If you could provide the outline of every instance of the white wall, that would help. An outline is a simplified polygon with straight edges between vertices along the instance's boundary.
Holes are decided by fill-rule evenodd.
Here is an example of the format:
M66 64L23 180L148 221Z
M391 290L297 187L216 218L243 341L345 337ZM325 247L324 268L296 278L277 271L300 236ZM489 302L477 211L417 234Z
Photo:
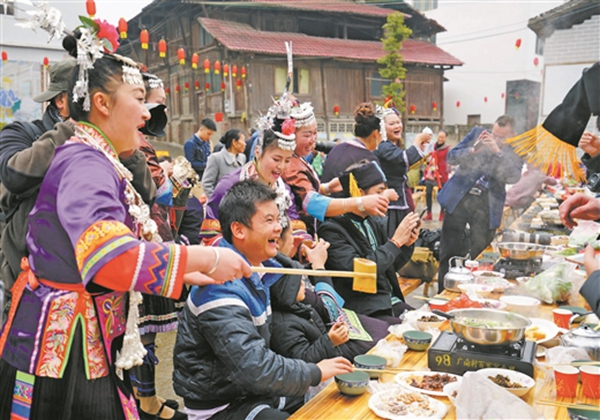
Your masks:
M437 45L464 62L464 65L445 72L445 76L448 80L444 85L444 121L446 125L467 124L467 115L481 114L481 123L490 124L505 111L505 99L500 96L505 93L507 81L524 79L541 82L543 71L543 57L538 56L539 62L538 67L534 65L536 37L535 33L526 27L529 19L562 4L563 0L508 2L492 0L439 0L437 9L424 13L438 22L448 30L437 35ZM522 39L521 48L515 49L515 43L518 38ZM461 104L459 109L455 106L458 100ZM484 97L488 97L488 102L484 103Z

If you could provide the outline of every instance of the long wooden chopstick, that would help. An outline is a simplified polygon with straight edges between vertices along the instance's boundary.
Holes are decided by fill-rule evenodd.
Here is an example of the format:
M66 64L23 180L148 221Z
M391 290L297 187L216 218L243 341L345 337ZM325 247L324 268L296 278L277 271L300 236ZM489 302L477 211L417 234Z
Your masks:
M355 277L370 278L376 279L376 273L368 273L348 271L321 270L298 269L274 267L257 267L253 266L251 268L253 272L260 273L273 273L278 274L303 275L321 277L347 277L351 278Z
M354 371L359 371L369 373L375 373L382 374L380 373L389 374L397 374L403 372L414 371L414 369L391 368L381 369L369 369L354 367Z
M567 408L587 410L600 412L600 407L591 405L577 404L563 402L559 402L548 400L540 400L535 403L536 404L548 406L563 407Z

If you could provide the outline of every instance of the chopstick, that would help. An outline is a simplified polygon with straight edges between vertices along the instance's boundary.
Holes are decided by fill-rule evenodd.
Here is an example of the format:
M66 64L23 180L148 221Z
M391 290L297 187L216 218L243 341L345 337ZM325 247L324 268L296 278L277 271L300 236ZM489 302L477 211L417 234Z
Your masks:
M360 277L376 279L376 273L367 273L348 271L322 270L297 269L274 267L264 267L251 266L252 272L263 273L276 273L292 275L303 275L321 277L348 277L352 278L356 277Z
M568 363L572 366L581 366L592 365L596 365L600 366L600 362L598 361L593 361L589 360L591 361L580 361Z
M563 407L567 408L587 410L591 411L600 412L600 407L591 405L577 404L568 403L564 402L559 402L548 400L541 400L534 403L536 404L548 406Z
M392 368L380 369L366 369L362 368L354 367L354 371L359 371L369 373L375 373L382 374L380 373L389 374L395 374L403 372L412 371L415 369Z

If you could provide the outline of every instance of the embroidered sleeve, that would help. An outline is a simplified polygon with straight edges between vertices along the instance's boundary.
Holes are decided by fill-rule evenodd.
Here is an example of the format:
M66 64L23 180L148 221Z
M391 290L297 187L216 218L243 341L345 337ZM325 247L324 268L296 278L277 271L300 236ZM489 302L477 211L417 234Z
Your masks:
M314 191L307 192L307 194L303 202L303 208L310 216L314 217L322 222L324 221L327 209L332 199L328 197L322 195Z
M183 278L187 255L185 247L173 244L157 243L147 243L138 240L124 224L114 221L99 221L90 226L81 236L75 245L75 254L78 267L85 285L91 282L115 291L137 290L143 293L175 298L180 296L183 285Z

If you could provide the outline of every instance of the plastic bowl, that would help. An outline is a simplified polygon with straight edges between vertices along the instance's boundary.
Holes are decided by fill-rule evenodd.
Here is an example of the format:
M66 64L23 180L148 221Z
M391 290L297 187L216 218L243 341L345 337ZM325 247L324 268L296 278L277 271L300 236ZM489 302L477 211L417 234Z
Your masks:
M416 323L417 328L421 331L425 331L429 329L439 329L439 328L445 321L445 319L433 314L427 316L436 318L440 321L421 321L417 318Z
M340 392L345 395L351 396L355 396L363 394L366 390L369 382L369 375L365 372L351 372L353 373L341 374L335 376L335 381Z
M468 293L468 291L472 290L481 298L487 298L490 296L494 289L493 287L488 285L482 284L462 284L457 287L464 293Z
M536 313L541 302L537 299L532 297L520 295L510 295L506 296L502 296L499 300L507 305L506 310L510 312L511 311L527 316L532 316Z
M443 388L443 393L448 397L452 404L454 404L457 395L461 385L461 382L456 381L458 382L453 382L446 384Z
M358 355L354 357L354 364L356 368L361 369L377 370L381 370L385 369L387 362L385 358L375 355ZM375 372L368 372L370 378L374 379L379 378L382 374Z
M496 368L486 368L476 371L483 375L487 378L491 377L495 377L497 375L501 375L505 376L509 378L511 382L520 384L524 387L518 388L502 388L521 398L535 386L535 380L532 378L520 372L512 370Z
M435 310L446 311L449 300L445 299L437 298L433 298L428 301L428 304L431 310Z
M403 337L406 345L412 350L417 351L424 351L428 348L431 343L432 339L432 334L423 331L411 330L403 333Z

